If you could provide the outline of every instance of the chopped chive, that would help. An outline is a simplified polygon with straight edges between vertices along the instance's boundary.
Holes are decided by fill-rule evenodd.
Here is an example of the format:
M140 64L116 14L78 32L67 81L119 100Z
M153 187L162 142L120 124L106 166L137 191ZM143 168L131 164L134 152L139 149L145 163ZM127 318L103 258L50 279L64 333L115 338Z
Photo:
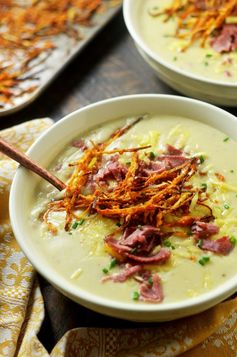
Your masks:
M81 219L78 223L78 225L82 225L84 223L85 219Z
M117 263L117 260L114 258L113 258L110 263L109 269L111 269L115 267Z
M199 239L197 245L200 249L202 247L202 243L203 243L202 239Z
M198 262L199 262L199 264L203 266L210 261L210 257L208 256L202 256L204 257L200 258Z
M207 190L207 184L206 183L202 183L201 185L204 190Z
M149 157L152 161L156 156L154 152L151 152L149 153Z
M80 222L74 222L72 226L72 229L76 229L78 227L79 223Z
M149 277L148 282L150 285L153 285L153 281L152 277Z
M203 155L202 154L199 158L201 164L204 163L205 159Z
M223 140L223 142L227 142L230 138L229 137L225 137Z
M208 66L209 64L206 60L204 63L205 66Z
M173 246L172 244L169 240L165 240L164 242L164 246L171 248L173 251L175 248L174 244Z
M126 162L126 165L130 166L131 164L131 162Z
M136 254L137 252L137 247L133 248L130 252L132 254Z
M117 221L116 226L121 227L121 223L119 221L118 223Z
M206 53L206 58L211 58L213 55L209 53L207 55Z
M237 241L237 240L235 236L231 236L230 239L231 243L234 245L236 245Z
M231 171L230 169L230 173L234 173L234 172L233 168Z
M231 208L230 207L228 204L224 204L224 208L227 209Z
M72 235L72 232L68 232L69 235Z
M174 56L173 59L173 61L177 61L177 56Z
M138 292L136 291L134 291L132 295L132 299L135 300L139 300L139 296L140 296Z
M110 271L106 268L103 268L102 270L104 274L106 274Z

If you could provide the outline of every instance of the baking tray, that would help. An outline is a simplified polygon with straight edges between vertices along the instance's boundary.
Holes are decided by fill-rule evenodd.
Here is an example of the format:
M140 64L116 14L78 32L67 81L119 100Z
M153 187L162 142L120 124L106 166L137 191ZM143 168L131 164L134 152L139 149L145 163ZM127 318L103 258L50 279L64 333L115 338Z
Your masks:
M65 35L60 35L51 38L56 47L47 59L37 65L34 66L34 72L38 72L36 81L30 81L31 85L37 85L37 88L33 92L24 94L23 96L13 98L12 102L3 108L0 108L0 116L5 116L20 110L34 101L53 80L68 64L95 36L112 18L121 8L122 0L116 2L116 5L107 7L105 12L95 14L92 18L93 26L88 27L77 25L83 38L78 41ZM24 82L27 87L28 82L27 80Z

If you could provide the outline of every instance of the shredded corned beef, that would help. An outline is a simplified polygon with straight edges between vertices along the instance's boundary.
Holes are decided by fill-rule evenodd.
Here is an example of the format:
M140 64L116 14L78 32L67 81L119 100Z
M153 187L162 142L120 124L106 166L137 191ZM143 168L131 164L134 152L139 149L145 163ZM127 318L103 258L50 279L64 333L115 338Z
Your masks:
M208 238L213 235L218 233L219 231L219 227L211 223L207 223L200 221L196 221L193 225L191 229L192 232L194 236L195 241L196 240L204 238Z
M211 44L214 49L218 52L220 53L225 52L231 52L237 50L237 24L225 24L222 29L220 33L212 40Z
M83 151L84 151L89 148L87 146L84 141L85 140L79 139L78 140L74 140L72 143L72 146L80 149Z
M131 252L132 248L128 246L120 244L120 241L116 239L111 236L107 236L105 239L105 243L112 248L112 249L119 254L124 254L124 252Z
M183 155L183 151L180 149L176 148L173 146L169 144L167 144L167 154L170 155Z
M183 155L183 151L174 147L174 146L168 144L166 148L166 152L159 156L157 156L155 160L151 160L147 161L140 160L139 167L139 173L142 175L148 176L153 173L160 173L164 171L181 165L186 162L190 160L190 159L184 156Z
M116 239L110 235L105 238L106 244L111 247L114 251L123 256L123 258L128 258L133 260L142 261L141 259L150 259L149 262L156 261L162 262L164 259L164 252L162 252L158 255L149 256L148 254L152 252L153 249L161 243L160 238L160 232L158 228L151 226L147 225L140 228L132 227L125 229L124 233L120 239Z
M139 228L130 227L126 229L123 235L119 241L120 244L127 246L133 247L137 245L139 245L139 252L144 251L149 252L154 248L155 238L158 238L159 243L160 241L160 231L158 228L151 226L147 225Z
M137 273L143 269L142 265L134 265L136 266L127 265L121 272L107 276L102 278L102 282L109 281L107 280L111 280L114 282L124 282Z
M166 170L169 169L179 166L186 162L190 160L190 159L180 155L176 155L172 154L173 155L161 155L163 156L159 157L159 161L163 162L165 164L165 168Z
M152 161L150 160L146 162L142 160L140 160L140 163L138 173L138 177L139 175L144 176L148 176L151 174L156 173L160 173L166 170L166 165L164 162L156 161Z
M203 240L201 245L201 249L204 250L210 251L215 253L224 255L228 255L234 247L234 246L231 242L229 237L228 236L224 236L224 237L214 240L209 239L205 239Z
M150 283L147 281L141 284L140 289L140 300L157 303L162 301L164 297L163 295L163 291L161 283L161 280L158 274L154 274L152 278L152 283Z
M144 264L158 264L160 265L166 263L169 259L171 255L171 253L169 249L165 248L162 247L158 253L154 255L144 256L140 256L125 252L125 256L131 260Z
M120 181L124 179L127 172L127 170L126 166L121 164L119 161L119 155L114 155L110 157L109 161L107 161L104 167L100 168L100 169L94 177L95 182L96 181L106 181L110 179L113 179L117 181Z

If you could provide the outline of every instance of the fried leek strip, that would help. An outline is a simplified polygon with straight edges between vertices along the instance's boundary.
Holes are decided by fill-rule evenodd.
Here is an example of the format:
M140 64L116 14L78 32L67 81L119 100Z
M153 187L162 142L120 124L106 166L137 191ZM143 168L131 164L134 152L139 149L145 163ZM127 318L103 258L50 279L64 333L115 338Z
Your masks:
M158 228L163 224L166 216L170 214L177 214L180 209L188 209L194 196L197 191L192 186L189 182L191 178L198 170L198 158L191 158L180 165L160 172L153 172L147 176L138 175L140 165L139 150L145 150L147 146L138 148L109 150L107 148L112 142L120 137L142 118L138 118L131 124L115 131L105 142L97 144L93 143L92 147L85 150L83 155L78 161L73 163L75 167L74 171L68 182L64 198L50 203L44 219L47 223L50 212L57 211L66 211L66 219L65 230L69 229L73 218L81 218L76 213L77 210L83 210L83 217L87 214L95 214L121 221L124 226L134 224L155 224ZM93 192L88 194L84 194L84 189L87 184L88 174L93 178L103 166L103 155L122 154L125 152L131 152L131 161L124 178L116 183L116 186L111 190L108 184L101 185L97 182Z

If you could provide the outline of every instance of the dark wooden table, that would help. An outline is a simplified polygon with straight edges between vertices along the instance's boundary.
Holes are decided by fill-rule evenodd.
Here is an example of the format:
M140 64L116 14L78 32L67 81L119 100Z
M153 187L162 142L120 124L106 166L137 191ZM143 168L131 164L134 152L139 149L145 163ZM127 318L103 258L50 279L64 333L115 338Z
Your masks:
M178 94L158 79L137 52L131 39L128 34L123 21L121 11L86 48L47 89L41 97L27 108L18 113L0 119L0 128L8 127L30 119L41 117L50 117L56 121L72 111L93 102L103 99L121 95L140 93L157 93ZM102 316L72 302L57 291L39 275L40 284L45 302L46 317L38 336L46 348L50 351L62 335L70 328L90 326L106 327L141 326L137 324ZM227 108L232 113L237 115L237 108Z

